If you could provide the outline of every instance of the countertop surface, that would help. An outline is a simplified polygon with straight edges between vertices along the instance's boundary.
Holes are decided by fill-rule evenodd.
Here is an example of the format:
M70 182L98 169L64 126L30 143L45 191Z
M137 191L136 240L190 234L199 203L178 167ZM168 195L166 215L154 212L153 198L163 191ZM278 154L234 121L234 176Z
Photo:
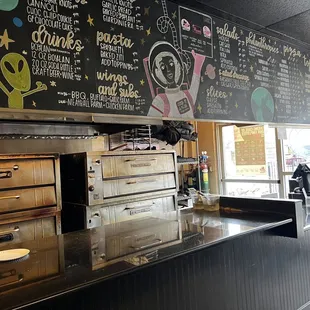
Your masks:
M30 248L30 256L20 262L0 263L0 299L1 309L22 308L33 303L73 291L118 276L176 257L221 243L228 240L258 231L262 231L290 223L292 219L261 219L257 217L238 218L201 211L185 210L178 221L159 219L142 219L137 222L116 224L89 230L85 230L43 239L15 244L5 247L1 246L0 250L12 248ZM163 232L168 227L173 227L174 237L177 228L182 233L169 242L162 242L166 240ZM148 248L140 245L147 239L139 238L139 230L146 231L152 231L151 235L156 242L147 242ZM126 243L132 254L120 256L122 247ZM128 246L128 240L139 240L139 247Z

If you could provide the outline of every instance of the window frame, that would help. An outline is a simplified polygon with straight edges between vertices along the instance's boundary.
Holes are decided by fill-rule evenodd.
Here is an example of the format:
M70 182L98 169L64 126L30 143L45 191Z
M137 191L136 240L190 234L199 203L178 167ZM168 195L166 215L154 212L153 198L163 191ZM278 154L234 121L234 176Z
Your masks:
M281 172L283 188L283 196L288 199L288 192L286 192L286 188L285 183L286 182L285 178L288 176L293 176L291 175L295 172L293 171L289 171L285 170L285 158L284 145L284 141L282 138L281 140L277 139L280 145L279 147L280 149L280 153L281 169L280 173ZM276 135L277 133L277 128L283 128L287 129L291 128L296 129L310 129L310 127L305 125L285 125L287 126L281 125L270 125L271 128L275 128L276 130ZM277 158L278 156L278 150L277 152Z
M225 173L225 168L223 146L223 135L222 131L223 127L237 125L243 125L240 123L231 123L229 124L216 124L216 139L218 159L218 175L220 183L219 186L220 194L225 196L226 191L226 187L227 183L247 183L272 184L277 184L279 188L279 198L284 198L285 193L284 184L286 175L291 175L291 173L287 173L283 171L283 159L282 155L283 141L278 140L278 133L275 127L275 138L277 165L278 175L278 179L258 179L226 178ZM258 125L260 124L247 124L250 125Z

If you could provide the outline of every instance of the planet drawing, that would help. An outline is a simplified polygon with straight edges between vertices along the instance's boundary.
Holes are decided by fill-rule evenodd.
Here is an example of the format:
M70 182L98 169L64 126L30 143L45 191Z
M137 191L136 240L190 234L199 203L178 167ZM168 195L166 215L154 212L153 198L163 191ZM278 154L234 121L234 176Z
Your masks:
M5 11L13 11L11 10L15 9L19 2L19 0L0 0L0 10Z
M269 122L273 121L275 108L273 98L271 94L266 88L262 87L257 87L253 92L251 98L251 106L254 117L256 121L261 122Z
M23 23L21 19L17 17L14 17L13 20L14 25L17 27L22 27L23 25Z

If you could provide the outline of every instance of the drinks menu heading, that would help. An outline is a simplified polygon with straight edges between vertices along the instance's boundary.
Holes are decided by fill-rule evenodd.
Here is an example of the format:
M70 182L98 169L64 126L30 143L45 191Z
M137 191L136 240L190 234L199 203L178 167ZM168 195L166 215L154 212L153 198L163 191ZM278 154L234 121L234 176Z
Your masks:
M80 0L9 0L0 2L0 107L15 109L68 111L192 119L202 119L290 123L310 123L310 59L308 54L297 47L208 15L164 0L104 0L100 1Z

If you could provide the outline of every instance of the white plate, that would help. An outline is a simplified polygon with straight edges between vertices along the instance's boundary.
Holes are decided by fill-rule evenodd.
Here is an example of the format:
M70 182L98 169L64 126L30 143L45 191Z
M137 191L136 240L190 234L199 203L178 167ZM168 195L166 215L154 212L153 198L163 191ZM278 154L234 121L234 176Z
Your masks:
M30 250L26 249L19 248L21 249L13 249L0 251L0 262L10 261L20 259L26 256L30 253Z

